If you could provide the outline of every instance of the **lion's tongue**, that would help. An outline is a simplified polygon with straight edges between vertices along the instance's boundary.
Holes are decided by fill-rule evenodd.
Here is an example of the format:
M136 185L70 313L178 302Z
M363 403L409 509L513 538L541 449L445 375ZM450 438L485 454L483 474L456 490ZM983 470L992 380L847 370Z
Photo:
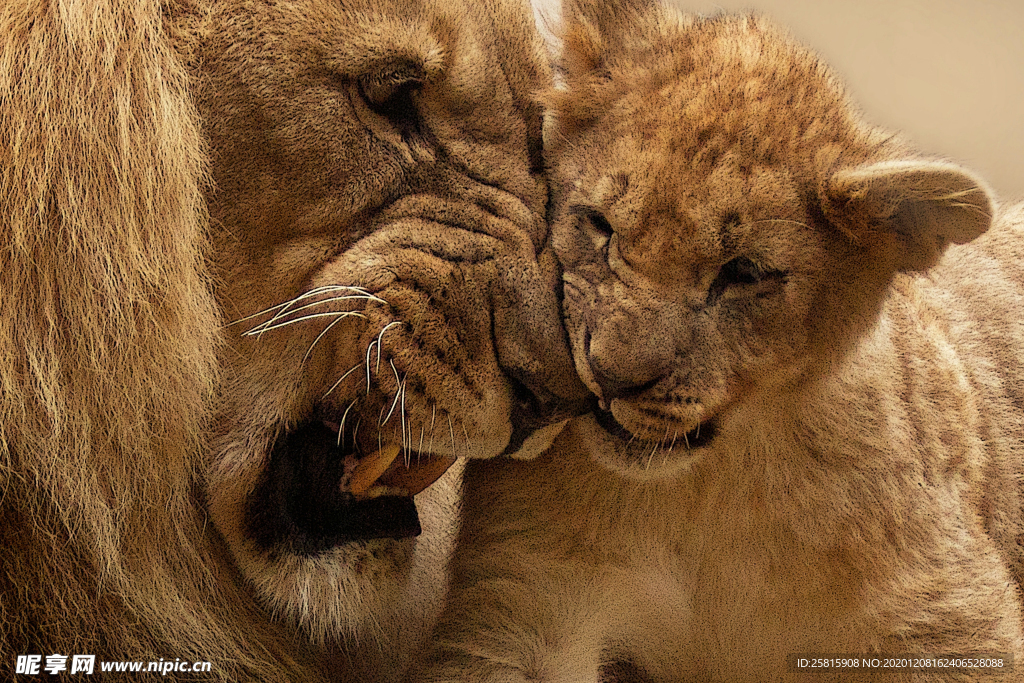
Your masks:
M416 456L406 463L405 459L398 457L400 450L397 445L389 445L362 458L350 475L348 488L351 493L357 496L365 495L375 484L405 491L411 496L418 494L439 479L457 459L447 456L434 456L426 457Z

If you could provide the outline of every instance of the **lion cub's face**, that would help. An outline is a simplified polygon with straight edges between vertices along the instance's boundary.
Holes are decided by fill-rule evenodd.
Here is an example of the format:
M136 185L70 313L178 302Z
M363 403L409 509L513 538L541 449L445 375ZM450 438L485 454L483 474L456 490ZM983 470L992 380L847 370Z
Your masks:
M655 7L640 10L581 2L578 14L567 18L564 63L568 89L550 94L556 119L550 135L556 197L555 249L564 266L565 314L579 373L603 402L595 417L602 446L596 450L606 464L641 478L667 475L713 449L736 408L779 395L830 364L871 321L890 277L898 270L928 267L948 242L970 240L987 226L988 197L974 179L950 165L908 158L898 142L858 120L839 84L816 58L756 17L686 18Z
M385 621L401 591L415 547L429 556L443 517L418 541L420 492L457 457L536 456L587 393L574 373L555 295L558 275L554 257L545 250L547 189L540 156L541 109L534 96L550 76L532 18L518 2L261 1L216 3L189 27L203 37L195 56L200 109L210 145L214 186L210 199L218 296L229 324L208 489L212 516L242 569L272 608L300 621L318 636L347 633ZM405 594L430 594L436 587L424 585Z

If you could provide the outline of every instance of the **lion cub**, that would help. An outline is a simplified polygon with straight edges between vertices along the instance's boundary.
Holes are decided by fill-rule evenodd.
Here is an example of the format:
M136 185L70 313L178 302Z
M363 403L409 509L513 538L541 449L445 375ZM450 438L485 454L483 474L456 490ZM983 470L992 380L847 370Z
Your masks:
M984 182L958 166L911 152L898 138L863 122L833 74L811 53L756 16L688 17L637 2L581 3L567 10L563 64L566 88L550 95L556 123L548 130L556 195L554 241L563 266L565 316L579 373L601 400L601 411L575 421L540 461L471 463L451 602L418 680L581 682L626 672L658 681L792 681L877 680L860 667L887 667L885 681L977 680L978 668L923 667L914 672L891 655L985 655L1005 672L1024 652L1021 592L1024 534L1024 206L996 208ZM794 659L814 656L857 655L850 672L801 673ZM1024 680L1023 660L997 680Z

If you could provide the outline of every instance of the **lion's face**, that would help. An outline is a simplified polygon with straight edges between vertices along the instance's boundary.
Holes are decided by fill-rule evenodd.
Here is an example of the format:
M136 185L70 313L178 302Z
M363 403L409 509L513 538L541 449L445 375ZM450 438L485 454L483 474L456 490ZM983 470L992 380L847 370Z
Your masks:
M547 191L540 156L541 111L533 96L549 76L526 9L513 2L265 2L221 4L209 16L201 60L199 104L211 147L214 188L210 200L218 297L228 320L221 405L216 419L209 493L213 518L246 575L273 607L299 619L317 635L358 630L396 598L421 530L412 495L437 478L456 457L533 456L543 450L587 393L573 371L559 317L557 269L545 248Z
M898 270L928 267L950 240L967 241L985 229L988 200L973 180L952 167L893 157L902 150L892 137L860 122L840 86L816 58L763 21L746 17L686 19L652 8L649 15L597 16L571 22L566 38L568 90L552 93L558 124L551 136L556 193L553 244L564 269L565 318L579 374L602 401L593 418L596 458L613 468L640 479L670 476L744 431L744 417L771 413L770 403L785 400L787 390L828 368L873 321L888 282ZM954 215L956 194L972 198L963 204L978 220ZM951 222L935 230L931 220L940 214ZM945 197L949 206L926 206L926 201Z

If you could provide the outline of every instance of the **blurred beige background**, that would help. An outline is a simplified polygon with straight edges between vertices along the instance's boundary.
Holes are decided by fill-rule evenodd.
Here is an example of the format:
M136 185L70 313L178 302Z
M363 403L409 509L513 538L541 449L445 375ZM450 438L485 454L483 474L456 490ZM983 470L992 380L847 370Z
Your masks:
M817 50L845 79L869 121L901 131L922 150L944 155L968 166L985 176L1002 199L1024 199L1024 0L683 0L670 0L683 10L709 14L721 10L756 9L783 24L799 39ZM557 17L558 0L533 0L540 13Z

